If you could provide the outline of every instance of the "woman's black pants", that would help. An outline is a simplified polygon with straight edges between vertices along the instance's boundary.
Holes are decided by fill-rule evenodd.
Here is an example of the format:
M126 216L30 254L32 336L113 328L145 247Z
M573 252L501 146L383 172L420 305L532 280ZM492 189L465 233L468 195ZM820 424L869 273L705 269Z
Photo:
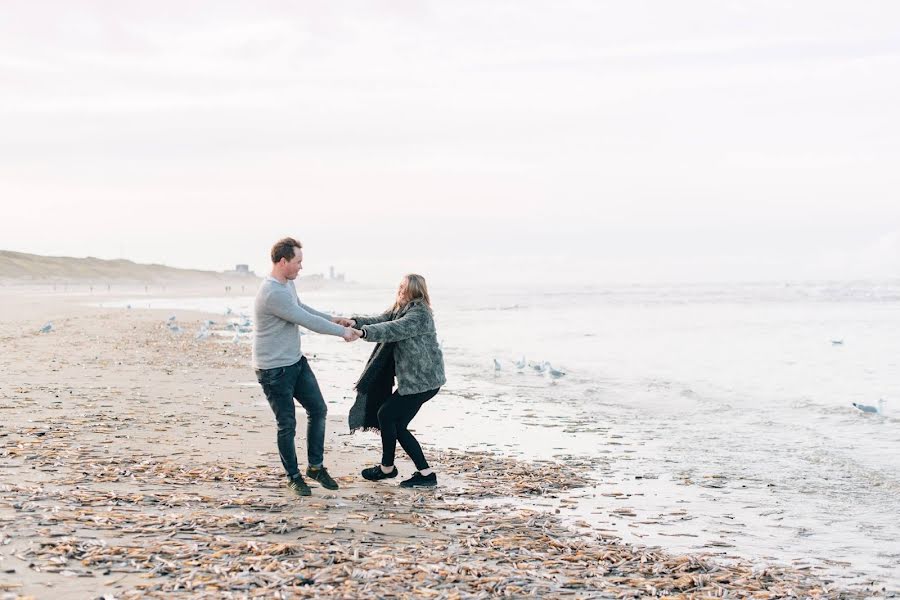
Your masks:
M435 396L440 388L415 394L404 395L394 392L379 409L377 413L383 446L382 465L391 467L394 463L396 445L397 441L413 461L419 471L429 468L419 443L408 429L408 425L420 409L423 404Z

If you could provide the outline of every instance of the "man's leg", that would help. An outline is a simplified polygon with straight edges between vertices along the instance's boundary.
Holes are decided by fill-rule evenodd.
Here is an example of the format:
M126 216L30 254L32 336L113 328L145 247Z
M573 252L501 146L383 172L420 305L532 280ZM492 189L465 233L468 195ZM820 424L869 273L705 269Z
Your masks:
M314 374L305 356L299 362L299 373L293 391L293 396L303 406L307 413L307 445L308 463L310 467L317 468L322 467L324 459L324 443L326 423L327 407Z
M282 464L289 478L293 478L299 475L294 441L296 428L295 410L293 400L293 392L298 375L298 368L296 364L286 367L257 371L257 377L276 419L277 429L277 444Z

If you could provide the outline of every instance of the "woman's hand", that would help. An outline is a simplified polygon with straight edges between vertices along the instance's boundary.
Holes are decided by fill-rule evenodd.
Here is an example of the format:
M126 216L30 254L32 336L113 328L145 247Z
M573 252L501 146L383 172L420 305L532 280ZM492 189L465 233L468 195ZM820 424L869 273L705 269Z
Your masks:
M362 331L356 330L351 327L347 327L344 333L341 337L347 342L353 342L362 337Z

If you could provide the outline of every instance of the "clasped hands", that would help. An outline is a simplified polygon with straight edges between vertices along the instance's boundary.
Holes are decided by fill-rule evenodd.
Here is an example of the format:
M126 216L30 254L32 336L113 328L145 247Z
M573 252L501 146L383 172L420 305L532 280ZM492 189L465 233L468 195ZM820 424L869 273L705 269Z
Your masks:
M341 317L333 317L331 321L346 328L342 337L347 342L352 342L358 339L362 336L362 331L355 328L356 323L355 320Z

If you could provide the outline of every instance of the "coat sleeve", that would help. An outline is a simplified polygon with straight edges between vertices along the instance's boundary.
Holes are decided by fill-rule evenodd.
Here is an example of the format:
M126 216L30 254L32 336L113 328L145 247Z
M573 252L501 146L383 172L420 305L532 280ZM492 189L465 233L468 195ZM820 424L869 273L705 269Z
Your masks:
M358 328L367 325L385 322L390 319L393 309L389 309L379 315L363 316L355 316L349 317L356 322L356 327Z
M419 308L408 312L396 320L362 326L366 334L365 341L376 342L395 342L435 331L434 330L433 321L427 309Z

